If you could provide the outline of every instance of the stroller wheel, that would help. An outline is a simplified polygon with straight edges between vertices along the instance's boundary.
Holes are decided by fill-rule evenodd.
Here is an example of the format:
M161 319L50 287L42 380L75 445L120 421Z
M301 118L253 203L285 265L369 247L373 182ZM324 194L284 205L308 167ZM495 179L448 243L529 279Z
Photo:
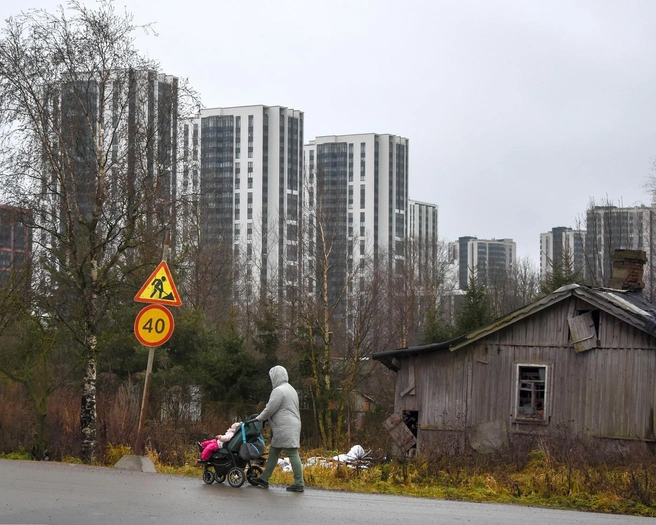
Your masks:
M231 487L237 488L242 486L245 480L245 476L244 472L240 467L234 467L228 472L227 476L228 482Z
M218 483L223 483L226 479L226 475L224 474L220 475L215 475L215 481Z
M262 473L263 472L262 468L256 465L251 465L246 471L246 476L248 481L251 485L255 485L252 480L259 477Z
M203 474L203 481L207 484L212 484L215 480L215 475L212 471L208 469L204 469Z

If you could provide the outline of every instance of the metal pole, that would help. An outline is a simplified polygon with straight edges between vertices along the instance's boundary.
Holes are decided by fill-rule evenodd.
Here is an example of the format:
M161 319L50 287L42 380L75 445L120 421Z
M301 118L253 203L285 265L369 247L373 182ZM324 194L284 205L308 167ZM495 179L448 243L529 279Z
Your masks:
M144 455L145 452L144 447L143 428L145 417L147 402L150 379L154 357L154 347L150 347L149 350L148 360L145 378L144 388L137 434L137 439L135 447L135 453L138 455Z
M137 433L137 438L135 446L135 454L140 455L145 455L143 430L145 418L150 380L154 358L154 347L150 347L149 352L146 373L144 383L144 388ZM170 234L167 232L165 236L162 255L162 260L166 261L168 257L170 241Z

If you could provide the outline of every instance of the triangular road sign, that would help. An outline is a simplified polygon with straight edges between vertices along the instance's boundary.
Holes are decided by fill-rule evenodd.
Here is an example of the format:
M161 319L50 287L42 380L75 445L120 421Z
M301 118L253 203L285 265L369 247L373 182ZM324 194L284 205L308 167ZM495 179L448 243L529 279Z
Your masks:
M162 261L150 276L136 295L134 299L137 302L175 306L180 306L182 303L166 261Z

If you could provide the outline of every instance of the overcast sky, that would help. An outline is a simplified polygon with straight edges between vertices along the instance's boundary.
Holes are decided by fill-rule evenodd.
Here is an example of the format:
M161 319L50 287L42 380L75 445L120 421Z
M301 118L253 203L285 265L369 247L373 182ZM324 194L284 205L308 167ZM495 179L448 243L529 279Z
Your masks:
M258 104L287 106L305 112L305 142L319 135L375 132L396 134L410 139L410 198L439 205L439 236L449 241L468 234L480 238L512 238L517 242L518 254L539 263L539 234L557 226L574 226L592 198L630 206L652 202L644 185L656 172L652 168L656 154L656 1L652 0L450 0L324 0L214 0L118 0L141 23L154 22L158 36L140 36L138 46L146 55L159 61L165 73L188 78L206 107ZM32 7L54 8L62 2L54 0L13 0L0 3L1 19Z

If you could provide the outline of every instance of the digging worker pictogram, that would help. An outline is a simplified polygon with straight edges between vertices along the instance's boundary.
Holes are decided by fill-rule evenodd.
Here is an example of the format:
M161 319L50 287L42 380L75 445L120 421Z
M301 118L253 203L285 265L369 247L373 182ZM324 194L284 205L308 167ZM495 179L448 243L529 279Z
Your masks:
M164 283L166 280L166 276L161 276L163 277L154 279L152 283L153 291L150 296L152 298L157 293L159 294L157 298L161 299L164 293Z

